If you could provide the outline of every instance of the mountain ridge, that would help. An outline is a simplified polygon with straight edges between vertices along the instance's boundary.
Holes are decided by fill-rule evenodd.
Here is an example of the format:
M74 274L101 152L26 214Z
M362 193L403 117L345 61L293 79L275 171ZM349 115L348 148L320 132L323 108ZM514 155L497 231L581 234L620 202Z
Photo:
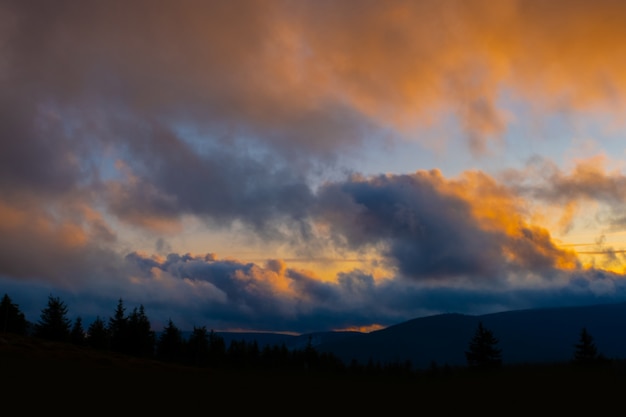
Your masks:
M310 342L318 351L333 353L347 363L355 360L361 363L375 362L384 363L409 361L414 368L427 368L435 365L464 366L466 362L464 352L479 322L491 330L499 341L503 362L509 364L565 362L571 359L582 328L586 328L593 337L599 352L609 358L626 358L626 302L615 303L578 306L546 307L504 311L479 315L471 315L459 313L445 313L411 319L385 328L367 333L361 332L316 332L299 335L279 335L268 333L240 333L218 332L228 342L233 339L244 340L256 340L262 348L266 341L273 340L290 348L301 348Z

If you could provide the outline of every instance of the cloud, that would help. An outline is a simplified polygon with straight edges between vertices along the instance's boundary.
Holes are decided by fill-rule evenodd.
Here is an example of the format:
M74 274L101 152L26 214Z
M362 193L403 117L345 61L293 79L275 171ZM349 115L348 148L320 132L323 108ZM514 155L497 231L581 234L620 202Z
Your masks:
M559 225L561 230L567 232L571 230L576 220L580 218L580 212L592 210L594 222L613 230L622 230L624 225L622 213L626 204L626 178L620 169L609 169L610 162L606 156L599 155L577 160L569 170L564 169L547 159L536 157L522 170L509 170L501 175L501 181L520 195L557 208L560 213Z
M320 191L319 220L328 223L337 236L335 241L354 249L376 246L398 267L400 274L417 279L468 279L491 280L502 277L511 271L523 270L545 273L558 269L578 267L575 253L557 247L547 230L529 222L519 199L510 191L485 174L478 172L467 172L459 179L447 180L437 171L419 171L408 175L381 175L368 178L354 177L344 182L329 184Z
M517 172L513 170L508 171L504 176L504 180L508 181L522 192L532 195L533 197L561 204L576 201L599 201L611 204L622 204L626 199L626 179L620 170L609 171L607 166L609 161L602 154L582 160L577 160L569 173L551 161L544 158L536 157L529 163L526 170Z
M98 212L85 205L80 201L62 201L55 204L50 200L43 204L41 200L24 198L13 194L14 200L0 202L0 274L21 279L40 279L49 280L59 285L70 287L97 277L101 279L119 267L117 254L111 249L116 241L116 234L107 225Z
M593 269L573 271L561 271L555 279L540 278L531 282L509 282L496 286L482 282L451 286L446 284L400 279L376 279L368 273L360 270L350 270L338 274L335 281L322 282L310 273L288 267L281 273L260 266L233 260L220 260L215 257L175 253L162 257L133 253L126 258L126 278L117 280L115 285L105 285L101 282L91 281L80 291L48 286L41 282L22 283L0 277L0 285L20 305L29 320L36 320L49 294L59 295L68 304L71 317L81 316L86 324L97 317L110 317L120 296L128 309L143 304L154 328L161 329L170 318L181 328L187 330L203 325L216 330L236 330L240 329L294 332L298 333L359 328L380 328L418 317L449 312L483 314L513 309L594 304L622 301L626 295L623 275Z
M128 293L133 300L149 302L159 315L173 314L190 324L196 312L216 326L286 329L382 324L458 302L459 308L480 309L519 305L514 296L532 302L544 300L533 290L508 296L503 292L526 281L555 283L545 300L589 299L591 294L621 294L620 276L581 266L576 253L558 246L545 223L537 215L537 201L565 208L557 222L564 231L572 227L582 202L599 202L608 208L597 221L623 229L624 178L597 160L582 161L569 172L546 161L500 178L475 170L447 179L437 170L398 175L337 177L339 155L350 153L356 161L369 142L419 135L421 127L453 121L465 132L467 147L455 151L485 156L516 121L508 115L506 99L527 101L534 114L598 110L619 116L626 91L624 4L614 1L579 2L509 1L361 1L358 6L347 2L210 2L190 0L156 3L148 0L38 4L9 0L0 5L0 270L0 275L30 285L43 280L69 290L84 288L99 302ZM361 252L381 258L387 280L371 271L343 270L331 281L274 258L262 266L242 261L176 254L175 238L186 233L184 219L203 220L210 231L233 226L252 232L267 245L282 241L292 252L326 258L328 254ZM136 254L135 241L146 235L160 254L173 253L162 258ZM620 262L619 250L604 246L609 262ZM336 178L320 185L320 178Z
M535 112L602 109L619 117L625 92L624 65L620 58L626 33L618 18L624 14L624 5L612 0L595 2L592 11L584 1L564 2L512 1L482 1L465 2L459 1L436 2L394 1L381 3L374 1L361 2L357 14L352 4L308 2L299 3L293 30L301 34L314 59L313 71L321 72L342 98L366 114L382 123L401 127L437 119L437 112L451 111L460 119L472 151L482 153L503 134L509 123L501 102L502 94L508 93L529 103Z
M499 99L506 88L541 110L590 109L610 103L607 111L618 110L626 86L620 52L626 34L619 19L625 7L616 1L597 1L590 12L585 2L500 1L496 7L489 1L459 2L363 1L356 14L352 4L308 2L248 2L242 3L185 1L174 4L137 0L130 3L118 1L87 5L64 1L56 7L33 7L18 1L3 2L4 29L0 36L5 63L1 72L7 107L18 100L4 134L24 136L45 108L60 112L84 133L107 126L110 136L122 136L121 119L139 125L159 120L163 125L191 126L211 141L224 144L253 140L298 160L350 150L388 127L399 131L439 120L442 113L454 112L467 132L469 148L481 154L505 132L509 121ZM38 159L35 152L14 150L10 154Z
M277 220L290 221L283 215L288 214L294 222L306 216L306 209L313 197L305 178L271 156L261 159L247 156L244 148L237 147L212 149L208 152L197 152L179 136L157 125L147 131L136 131L135 139L127 159L129 163L121 162L117 163L125 177L108 181L105 185L107 201L112 212L121 219L129 223L159 230L159 224L177 221L182 215L192 215L227 226L237 219L262 232L267 224Z
M506 88L540 108L591 108L624 93L623 63L618 59L624 31L617 19L623 6L616 2L598 1L591 13L578 1L559 7L534 1L472 2L362 2L356 14L352 4L308 2L247 2L240 4L189 1L157 4L140 0L86 5L69 2L38 8L16 1L3 2L3 30L0 34L4 61L0 78L3 89L0 153L0 187L40 193L69 192L80 186L102 187L111 213L125 221L148 229L175 230L182 214L205 215L224 221L245 218L258 229L277 212L272 200L294 205L309 198L306 186L320 164L330 164L340 152L358 153L368 140L384 140L388 133L438 121L451 110L467 132L469 148L480 155L506 130L509 121L499 99ZM127 173L114 173L101 162L103 155L125 161Z

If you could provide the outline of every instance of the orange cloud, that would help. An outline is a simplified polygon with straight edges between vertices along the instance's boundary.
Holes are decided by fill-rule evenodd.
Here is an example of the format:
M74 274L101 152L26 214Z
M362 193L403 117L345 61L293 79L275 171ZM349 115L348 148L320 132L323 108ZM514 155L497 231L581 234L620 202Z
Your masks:
M362 2L356 14L352 4L311 2L302 4L303 11L293 20L294 30L302 34L302 41L311 51L308 72L314 74L312 79L325 81L321 87L316 81L310 85L324 95L338 96L371 117L400 128L429 120L443 110L452 109L457 113L469 135L471 147L477 152L485 151L489 141L504 131L510 121L497 101L504 88L527 100L536 111L551 110L600 108L604 111L619 111L626 92L626 63L622 58L626 52L626 30L620 18L626 14L626 4L614 1L597 1L591 6L585 1L506 1L471 1L416 2L412 1Z
M462 174L460 179L451 181L444 186L463 198L471 205L473 214L482 228L507 235L502 253L513 263L522 266L529 266L534 262L538 262L551 264L560 269L574 269L580 265L575 251L560 247L553 239L549 230L541 225L532 223L532 208L522 197L503 184L499 183L493 178L479 171L470 171Z
M565 269L570 270L579 268L580 264L576 252L558 245L547 228L533 220L532 206L512 188L479 171L466 172L457 178L447 179L437 170L416 172L409 175L381 175L369 178L355 177L344 183L327 186L320 195L324 210L321 219L333 224L332 231L340 236L334 241L356 250L374 248L403 275L420 280L470 279L475 280L498 279L506 274L526 271L544 274Z
M246 283L245 287L248 292L255 293L274 293L278 295L284 295L294 297L300 296L294 290L291 285L291 280L287 278L285 274L286 270L284 263L282 270L276 271L273 268L276 262L281 262L283 261L270 261L270 268L262 268L256 265L252 266L249 271L238 270L233 274L233 278Z
M13 85L48 83L39 87L63 99L73 100L89 91L116 101L121 99L136 112L158 119L165 113L184 114L183 120L219 121L229 135L236 130L261 132L268 139L289 147L294 140L315 150L330 147L353 142L359 132L337 118L337 109L349 108L374 120L378 124L401 130L437 121L442 112L454 111L460 119L475 152L481 152L506 129L510 119L497 101L504 88L527 100L537 111L573 108L620 111L626 90L626 30L621 19L626 13L626 5L619 1L600 0L590 4L584 1L501 0L447 1L360 1L357 12L351 2L287 2L277 1L158 3L143 1L83 5L74 2L66 8L25 9L18 3L7 7L11 22L0 35L11 61L4 68ZM37 48L22 48L23 43Z
M335 329L332 330L334 331L352 331L356 332L369 333L375 331L381 330L387 327L379 324L370 324L372 325L362 326L355 326L343 328Z
M37 278L49 278L57 282L65 282L80 278L81 273L89 271L96 273L104 266L99 262L107 262L106 257L108 253L105 248L115 241L115 237L97 213L80 203L74 205L70 202L41 204L38 200L20 199L15 196L15 202L0 201L0 266L0 273L16 277Z

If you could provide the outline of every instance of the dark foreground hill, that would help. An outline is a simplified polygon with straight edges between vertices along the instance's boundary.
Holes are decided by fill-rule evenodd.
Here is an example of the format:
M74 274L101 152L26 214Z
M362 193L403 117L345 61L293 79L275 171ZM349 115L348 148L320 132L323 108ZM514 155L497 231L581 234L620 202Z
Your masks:
M597 413L607 412L622 403L622 394L626 384L626 374L622 362L613 362L604 366L584 368L563 364L536 366L508 366L489 372L477 372L466 369L441 370L435 373L414 373L400 377L383 377L360 373L316 373L305 370L279 371L252 369L202 369L175 365L25 337L0 334L0 378L2 382L0 410L7 411L6 415L28 415L45 413L69 415L189 414L197 415L259 413L269 412L273 415L359 413L392 415L409 412L447 415L477 411L484 415L516 414L526 412L567 412L588 410Z

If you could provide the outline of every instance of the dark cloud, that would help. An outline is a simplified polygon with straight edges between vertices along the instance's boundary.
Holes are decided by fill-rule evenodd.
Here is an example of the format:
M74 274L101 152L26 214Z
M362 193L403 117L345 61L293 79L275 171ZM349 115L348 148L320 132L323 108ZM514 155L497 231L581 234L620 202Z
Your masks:
M349 196L352 210L332 208L342 218L334 225L340 228L350 245L358 247L382 243L388 247L382 249L398 263L401 273L416 278L443 278L463 275L493 277L498 270L494 263L499 261L498 238L482 231L475 223L467 220L472 218L470 203L457 197L441 194L427 173L410 176L387 177L381 176L368 181L356 181L330 186L323 192L333 194L339 191ZM322 195L322 199L330 197Z
M112 210L117 216L132 223L140 224L151 218L168 220L189 214L210 220L214 223L227 226L236 219L263 231L267 223L275 221L303 220L312 201L313 196L304 176L271 155L263 158L250 157L245 148L215 148L205 152L197 152L181 138L170 131L151 130L147 132L139 132L130 147L129 158L135 169L126 168L128 175L126 181L112 181L107 184L108 200Z
M7 196L13 193L27 191L48 197L67 192L75 187L79 180L90 173L80 157L88 142L88 138L79 138L67 133L65 123L53 109L46 109L44 103L34 103L22 97L9 93L0 98L0 190Z
M337 241L355 249L377 246L397 265L402 275L418 279L444 279L449 278L490 279L500 278L512 271L524 270L544 273L558 267L559 258L574 260L574 256L557 248L547 231L525 223L519 212L504 213L507 217L487 224L479 215L484 206L489 210L494 202L489 200L489 193L472 193L470 183L444 179L438 172L420 172L409 175L385 175L369 178L353 178L347 181L326 185L320 192L320 218L330 223L338 237ZM491 193L500 192L495 184L488 183ZM458 192L457 187L466 187L471 196Z
M368 273L357 270L341 273L334 282L323 282L302 272L288 268L282 274L250 264L234 261L206 260L201 256L171 254L168 258L152 258L134 253L127 258L127 278L108 286L93 282L79 293L72 290L57 287L43 281L33 281L29 284L0 277L0 287L18 303L30 320L36 321L49 294L59 295L68 303L70 317L82 316L87 324L97 317L106 318L111 316L118 299L122 298L128 309L143 304L155 328L160 329L171 319L184 330L203 325L216 330L235 330L239 329L296 332L302 333L338 329L353 329L392 325L418 317L443 313L483 314L508 310L542 307L585 305L623 301L626 296L626 284L622 275L594 269L561 273L556 281L542 280L529 285L511 283L499 286L477 284L467 285L423 285L419 282L393 279L375 279ZM299 290L296 296L284 291L290 286ZM289 283L288 287L281 287L281 281Z
M390 325L399 315L388 305L376 306L376 299L383 300L383 304L393 301L388 297L380 295L379 290L384 287L376 285L371 275L356 271L341 274L338 282L323 282L306 272L285 267L283 261L275 260L269 262L270 268L262 268L253 264L197 256L172 254L160 260L135 253L128 256L129 263L139 268L138 274L144 276L146 286L155 286L157 280L173 280L169 285L209 285L215 295L210 301L202 296L189 294L189 298L176 307L171 303L158 302L164 295L152 295L148 303L153 309L178 308L174 315L182 322L187 324L204 320L213 327L224 329L243 328L302 332L370 325L381 321Z

